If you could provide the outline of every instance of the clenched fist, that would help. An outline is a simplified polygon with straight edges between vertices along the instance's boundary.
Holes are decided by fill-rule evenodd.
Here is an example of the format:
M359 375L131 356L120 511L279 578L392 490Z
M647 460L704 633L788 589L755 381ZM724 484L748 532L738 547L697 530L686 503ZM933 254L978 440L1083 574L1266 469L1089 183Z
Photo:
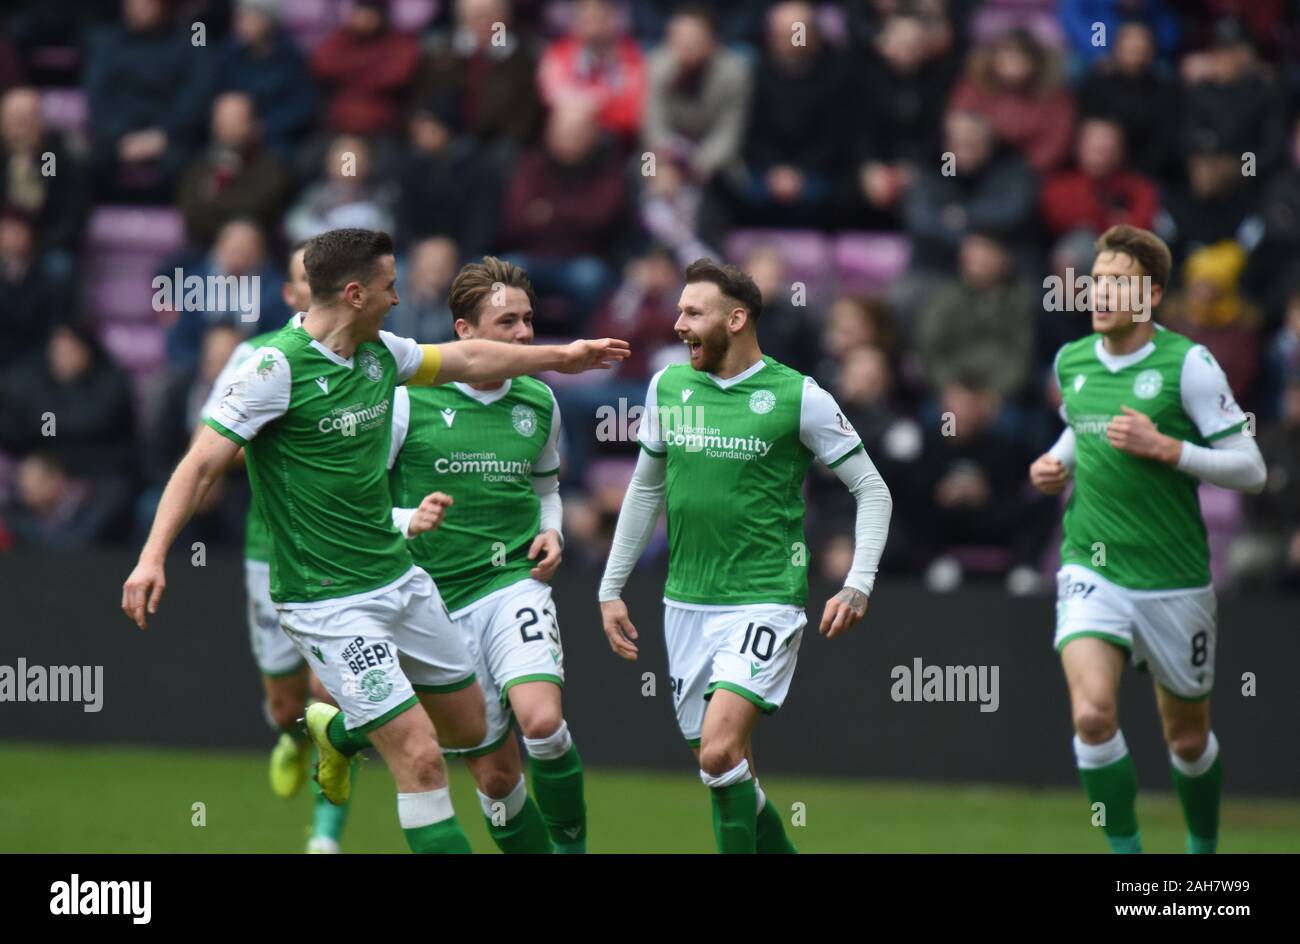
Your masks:
M1070 474L1069 468L1053 456L1045 453L1032 463L1029 472L1032 485L1045 495L1057 495L1063 490L1068 481Z
M408 536L413 537L419 534L435 530L442 522L446 509L454 503L452 497L442 492L436 492L428 494L416 509L407 527Z

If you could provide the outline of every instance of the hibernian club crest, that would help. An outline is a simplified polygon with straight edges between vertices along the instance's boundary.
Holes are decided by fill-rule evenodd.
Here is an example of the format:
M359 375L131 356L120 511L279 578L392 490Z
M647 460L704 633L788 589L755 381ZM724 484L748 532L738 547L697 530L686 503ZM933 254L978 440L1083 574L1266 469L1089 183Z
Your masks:
M382 702L391 693L393 686L383 670L378 668L370 670L363 675L358 683L362 693L366 695L369 701L373 703Z
M363 350L358 356L357 362L358 366L369 380L373 382L377 382L383 377L383 368L377 356L371 351L367 350Z
M1159 371L1152 369L1141 371L1135 380L1133 387L1133 392L1139 399L1151 399L1158 395L1163 385L1163 378Z
M765 414L771 412L775 405L776 399L772 391L766 389L762 389L754 392L749 399L749 407L751 411L757 414Z
M536 428L536 415L533 409L521 404L514 407L511 414L511 419L513 427L521 436L528 437L532 435Z

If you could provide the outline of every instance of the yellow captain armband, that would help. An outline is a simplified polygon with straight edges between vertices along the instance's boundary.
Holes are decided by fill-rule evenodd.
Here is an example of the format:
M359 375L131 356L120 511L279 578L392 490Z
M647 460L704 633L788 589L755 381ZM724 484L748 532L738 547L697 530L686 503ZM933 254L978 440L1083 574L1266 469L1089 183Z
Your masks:
M408 385L422 386L434 384L439 374L442 363L442 354L439 346L431 344L419 344L423 356L420 366L412 377L407 381Z

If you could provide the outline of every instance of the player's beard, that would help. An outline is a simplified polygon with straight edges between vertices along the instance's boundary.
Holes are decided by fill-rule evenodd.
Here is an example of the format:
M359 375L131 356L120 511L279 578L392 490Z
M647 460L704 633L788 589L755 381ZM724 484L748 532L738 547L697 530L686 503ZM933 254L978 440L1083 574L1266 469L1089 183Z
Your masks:
M721 368L729 347L730 339L725 327L720 327L715 331L694 336L701 344L698 362L691 362L692 367L703 372L716 374Z

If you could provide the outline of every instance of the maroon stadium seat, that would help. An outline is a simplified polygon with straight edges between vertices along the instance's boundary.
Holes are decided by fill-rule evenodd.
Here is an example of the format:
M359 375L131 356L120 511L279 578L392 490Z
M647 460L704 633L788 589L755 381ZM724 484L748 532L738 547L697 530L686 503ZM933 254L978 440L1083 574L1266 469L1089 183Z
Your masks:
M834 243L834 262L841 292L876 292L888 287L905 273L911 256L911 246L907 236L895 233L863 233L842 233Z
M85 92L79 88L47 88L41 90L41 111L48 130L55 132L85 136L88 128L88 106Z
M832 276L832 247L829 239L821 232L809 230L743 229L734 231L727 237L726 253L729 260L738 262L759 248L774 247L784 259L788 278L792 281L803 281L812 289L826 285Z

